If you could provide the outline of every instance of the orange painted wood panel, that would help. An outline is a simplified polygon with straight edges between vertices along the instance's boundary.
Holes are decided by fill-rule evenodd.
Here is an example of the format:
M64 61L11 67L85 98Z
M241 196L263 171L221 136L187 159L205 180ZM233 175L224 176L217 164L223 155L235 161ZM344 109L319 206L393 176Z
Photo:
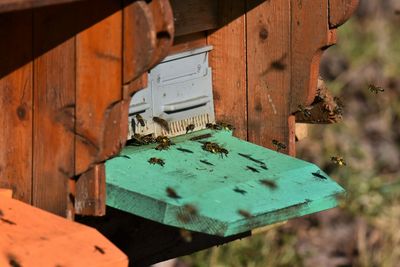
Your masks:
M13 189L15 198L29 203L31 202L32 176L32 87L33 83L32 78L32 28L31 24L32 18L32 11L25 12L0 14L0 55L0 147L0 187Z
M0 266L29 266L52 267L56 266L81 267L91 266L102 267L124 267L128 266L128 260L126 256L108 240L93 228L69 221L65 219L15 200L0 195L0 233L8 233L0 235Z
M74 144L75 88L75 39L71 38L53 48L51 48L59 37L69 34L70 28L66 24L70 18L71 10L60 6L49 9L43 9L35 10L33 23L34 31L34 97L33 148L34 152L33 159L33 205L59 215L73 217L71 210L68 211L68 199L70 178L74 176Z
M209 33L207 40L209 44L213 46L213 50L211 51L209 61L212 68L214 102L216 117L217 121L221 121L229 123L235 126L234 135L243 139L247 140L247 114L246 71L246 20L244 15L246 8L246 1L236 1L222 0L219 7L221 12L219 16L224 20L220 22L225 26Z
M247 59L248 81L248 137L251 142L273 149L272 140L275 139L283 143L288 147L291 139L294 139L294 133L292 137L290 128L293 127L289 120L289 115L290 71L291 66L290 47L290 0L274 1L267 1L263 2L256 0L247 1ZM280 152L289 153L288 148Z
M122 109L120 101L122 100L122 11L119 10L86 30L78 34L76 38L77 69L76 86L76 97L77 101L76 112L76 158L75 173L78 174L85 172L96 163L103 161L117 153L124 143L126 138L121 138L120 125L125 122L121 122L121 115ZM117 10L122 7L121 1L100 1L97 4L102 6L95 8L104 9Z

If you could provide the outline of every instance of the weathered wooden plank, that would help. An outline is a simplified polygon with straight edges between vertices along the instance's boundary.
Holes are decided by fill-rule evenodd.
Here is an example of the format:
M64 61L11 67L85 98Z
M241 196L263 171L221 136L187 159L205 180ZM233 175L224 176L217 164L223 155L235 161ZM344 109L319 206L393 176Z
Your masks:
M336 28L338 27L347 21L354 12L359 4L359 0L329 0L329 24L330 28Z
M31 24L32 18L32 12L29 11L12 14L0 14L0 55L0 130L0 187L13 189L14 193L14 198L30 203L31 201L32 177L32 86L32 30Z
M295 126L289 120L290 69L291 64L290 49L290 0L276 1L267 1L262 3L258 0L252 0L247 2L248 7L247 20L247 58L248 80L248 135L249 141L262 145L269 148L274 148L272 142L274 139L284 144L290 149L283 149L281 152L293 154L291 152L292 145L289 147L289 143L294 143L294 131L290 128Z
M183 1L179 0L171 0L171 5L173 9L175 24L175 36L177 36L208 30L217 28L220 24L219 18L220 20L218 5L218 1L214 0L187 0Z
M86 172L90 167L96 163L107 159L119 151L125 141L120 138L121 111L122 89L122 11L120 10L98 23L77 35L76 39L77 69L76 86L76 121L76 155L75 174L80 174ZM116 10L120 9L122 4L121 1L99 1L95 10L107 9Z
M124 267L128 266L128 259L120 250L97 231L92 228L76 223L67 220L10 198L5 197L0 195L0 209L2 212L0 216L0 234L0 252L0 266L91 266L114 267ZM12 258L14 263L9 262Z
M209 61L213 71L213 91L216 117L217 121L229 122L235 126L234 135L245 140L247 139L247 104L246 79L247 75L246 70L246 30L245 19L246 1L238 1L220 0L220 16L224 20L220 22L226 26L214 31L210 32L208 38L208 44L212 45L213 49L210 54Z
M105 168L104 164L97 164L86 172L81 174L76 184L75 209L76 214L85 215L92 215L101 216L105 215L106 190L105 185Z
M69 183L74 174L74 136L73 131L75 123L74 119L75 113L75 39L71 38L52 49L48 50L62 36L67 36L71 34L71 29L67 24L74 9L57 6L50 9L39 9L34 11L34 19L33 23L34 33L34 85L33 108L35 112L33 126L33 204L38 207L60 215L72 217L72 210L67 213L68 205Z
M52 5L56 5L73 2L80 1L84 1L82 0L2 0L0 4L0 13L5 12L15 11L40 7Z

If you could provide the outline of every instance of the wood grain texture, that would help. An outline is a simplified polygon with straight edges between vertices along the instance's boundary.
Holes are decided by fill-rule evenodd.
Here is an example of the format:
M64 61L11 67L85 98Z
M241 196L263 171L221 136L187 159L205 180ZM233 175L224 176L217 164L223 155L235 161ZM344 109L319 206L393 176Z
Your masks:
M7 220L8 224L0 219L0 244L0 266L90 266L113 267L124 267L128 266L128 258L119 249L97 231L95 229L76 223L67 220L10 198L5 197L0 195L0 209L2 212L1 218ZM16 264L10 265L10 258L12 257Z
M290 14L290 0L261 2L256 0L247 1L248 8L247 17L247 59L248 81L248 137L251 142L273 149L272 140L275 139L283 143L288 147L294 137L290 133L289 124L290 74L291 59L290 54L290 23L291 19ZM292 151L285 149L280 152L292 154Z
M96 163L103 161L119 152L123 145L126 139L121 138L120 127L121 123L125 123L121 121L122 79L122 11L117 11L112 15L77 35L76 39L77 59L76 96L77 100L76 107L76 155L75 174L78 175L85 172ZM96 8L100 9L105 9L118 10L121 6L121 1L101 1Z
M220 20L218 5L218 1L214 0L204 0L200 1L196 0L171 0L171 5L173 9L174 18L175 22L175 36L179 36L202 31L213 29L217 28L220 24L219 18Z
M2 0L0 3L0 13L14 11L19 11L19 10L35 8L40 7L52 5L56 5L73 2L82 1L84 0Z
M14 191L14 198L15 198L31 204L32 174L32 91L33 86L32 75L32 29L31 25L32 19L32 12L28 11L15 14L0 14L0 40L0 56L1 60L0 69L0 157L0 188L8 188Z
M124 62L123 67L123 80L124 84L128 84L134 80L150 67L152 58L152 54L156 47L157 38L156 35L156 29L151 10L148 4L144 1L136 1L124 7L123 13L124 25L123 31L124 36L123 51Z
M101 216L105 215L106 190L105 185L105 168L104 164L97 164L86 172L81 175L77 181L76 187L77 189L75 199L75 210L76 214L85 215L97 216Z
M72 10L61 6L50 9L34 10L34 20L33 24L34 30L34 89L33 106L34 110L33 135L33 204L38 207L62 216L72 216L67 212L68 206L68 192L69 180L74 174L74 136L73 131L75 123L74 119L75 113L75 39L71 38L46 52L42 50L55 42L54 38L70 34L70 28L66 25Z
M297 111L299 105L307 106L311 104L316 95L317 89L317 83L319 75L319 69L320 59L325 48L331 45L330 36L330 32L328 23L328 0L310 1L302 1L292 0L291 7L292 5L291 14L292 18L291 25L291 76L290 109L290 113ZM313 11L317 11L311 17L310 13Z
M210 65L213 70L213 89L216 120L226 122L235 126L234 135L245 140L247 139L247 94L246 90L247 86L246 81L247 76L246 69L246 20L244 15L246 8L246 1L235 1L223 0L219 3L220 12L219 16L224 20L220 22L226 26L210 32L207 39L208 43L213 46L209 59Z
M338 27L347 21L355 11L358 6L359 2L359 0L329 0L329 24L330 28L336 28Z

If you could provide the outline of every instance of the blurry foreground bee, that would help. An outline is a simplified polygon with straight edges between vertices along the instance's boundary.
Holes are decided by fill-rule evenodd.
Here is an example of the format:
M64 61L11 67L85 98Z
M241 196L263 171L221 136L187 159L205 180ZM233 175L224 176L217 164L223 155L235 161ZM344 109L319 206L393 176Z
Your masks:
M167 187L166 190L167 196L174 199L179 199L181 198L173 188L169 187Z
M149 163L154 165L157 164L163 167L165 164L164 160L162 159L157 158L153 157L148 160Z
M177 219L184 223L189 223L191 220L193 216L197 216L198 214L197 208L194 206L190 204L187 204L183 206L183 211L179 212L177 215Z
M332 158L331 156L331 161L336 164L340 166L345 166L347 165L343 157L337 156L333 156Z
M266 179L262 179L261 181L260 179L260 183L265 186L272 189L276 189L277 187L276 183L274 182L276 181Z
M158 117L153 117L153 121L158 124L164 129L168 132L170 131L169 125L168 122L163 119L162 119Z
M370 91L371 92L377 94L381 92L384 92L384 89L381 87L371 84L369 84L368 88Z
M194 124L190 124L186 126L186 134L189 132L194 130L195 129L195 125Z
M180 229L180 235L183 240L188 243L192 242L192 235L190 231L184 229Z
M143 118L140 114L136 114L135 116L138 123L139 124L143 127L145 126L145 122Z
M250 218L252 217L251 213L245 210L241 209L240 209L236 212L238 212L238 214L246 218Z
M311 117L312 113L311 115L311 109L313 108L309 107L305 107L302 105L298 105L298 112L301 112L304 116L308 118Z
M278 141L274 139L273 141L272 139L272 144L276 147L277 151L278 152L283 149L286 149L287 147L285 144Z

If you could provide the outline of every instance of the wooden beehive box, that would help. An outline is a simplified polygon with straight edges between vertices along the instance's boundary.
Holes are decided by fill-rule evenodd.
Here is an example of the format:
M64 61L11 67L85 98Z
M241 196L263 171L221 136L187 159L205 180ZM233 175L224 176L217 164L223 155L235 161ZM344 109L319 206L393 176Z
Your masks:
M331 0L311 1L283 0L279 1L257 0L246 1L210 0L154 0L150 1L80 0L5 0L0 3L0 115L0 187L13 189L13 197L48 211L73 219L76 215L105 215L105 161L119 153L125 144L128 126L128 109L131 95L147 84L147 71L169 54L207 45L214 46L209 58L212 69L214 101L217 120L235 124L234 136L271 149L275 138L288 146L280 152L295 156L295 118L292 114L298 110L298 105L309 105L315 96L320 58L324 49L336 42L336 29L353 13L357 0ZM183 243L175 244L173 251L153 255L151 249L128 248L129 253L143 262L150 262L224 242L250 234L245 233L228 238L219 238L202 235L188 250ZM177 232L160 226L167 240L160 251L166 251ZM130 218L142 229L134 238L140 239L152 223ZM112 231L94 219L93 225ZM111 210L109 216L115 215L116 211Z

